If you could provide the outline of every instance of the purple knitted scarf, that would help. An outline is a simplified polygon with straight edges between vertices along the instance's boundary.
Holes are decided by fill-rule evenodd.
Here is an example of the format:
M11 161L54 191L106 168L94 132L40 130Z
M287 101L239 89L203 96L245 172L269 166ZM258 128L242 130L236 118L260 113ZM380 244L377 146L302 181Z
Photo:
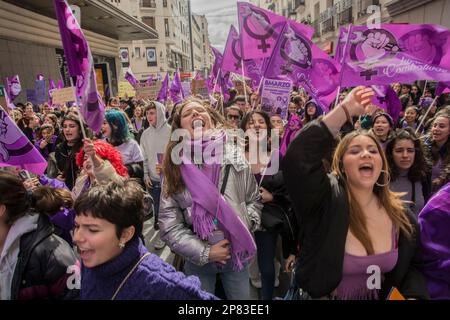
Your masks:
M252 236L247 228L236 213L225 200L220 193L218 184L220 176L220 172L221 166L220 162L208 164L208 159L203 158L205 162L200 168L195 164L190 161L190 157L183 155L183 163L180 167L183 180L192 197L192 218L194 231L202 240L206 240L215 228L213 220L217 218L218 224L218 228L224 232L225 238L229 240L231 244L231 253L232 265L234 270L241 270L254 256L256 252L256 246ZM225 139L225 135L223 131L215 135L216 140L191 140L187 142L190 147L199 150L205 151L221 159L220 155L208 151L217 150L222 154Z

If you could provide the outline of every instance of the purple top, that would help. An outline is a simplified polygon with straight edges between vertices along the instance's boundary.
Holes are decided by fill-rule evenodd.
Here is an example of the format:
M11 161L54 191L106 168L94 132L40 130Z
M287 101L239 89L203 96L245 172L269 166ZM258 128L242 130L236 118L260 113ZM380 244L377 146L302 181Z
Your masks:
M367 285L368 279L374 274L374 270L368 269L371 266L378 266L382 275L393 270L398 260L398 252L395 228L393 228L392 239L393 246L392 250L381 254L376 254L368 256L356 256L345 252L344 257L342 279L339 285L333 294L333 298L340 300L374 300L378 299L379 289L369 289Z

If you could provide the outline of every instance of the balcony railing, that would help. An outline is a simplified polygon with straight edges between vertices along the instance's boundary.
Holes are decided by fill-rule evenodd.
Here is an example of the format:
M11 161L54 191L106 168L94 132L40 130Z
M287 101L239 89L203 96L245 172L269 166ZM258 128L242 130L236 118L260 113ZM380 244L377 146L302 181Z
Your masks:
M313 38L318 37L320 37L320 25L319 20L314 20L316 21L313 21L312 25L314 29L314 31Z
M140 7L145 8L156 8L156 4L155 0L141 0L140 3Z
M343 25L350 24L348 23L353 23L352 7L350 7L348 8L339 14L338 15L338 26Z
M323 35L328 32L333 31L335 30L334 21L335 20L334 17L330 17L330 18L322 23L322 35Z

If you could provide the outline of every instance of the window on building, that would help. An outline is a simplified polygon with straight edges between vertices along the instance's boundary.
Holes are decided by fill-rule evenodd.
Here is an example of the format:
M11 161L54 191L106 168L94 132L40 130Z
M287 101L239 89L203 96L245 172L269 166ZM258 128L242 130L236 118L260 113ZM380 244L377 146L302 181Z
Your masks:
M165 18L164 20L165 32L165 36L168 37L170 36L169 23L169 22L168 18Z
M152 8L156 8L156 4L155 0L142 0L140 1L141 7Z
M135 47L134 50L134 54L135 58L140 58L141 54L140 51L140 47Z
M167 7L167 0L163 0L163 7Z
M153 17L148 16L144 16L143 18L142 16L142 22L146 24L152 28L155 28L155 18Z

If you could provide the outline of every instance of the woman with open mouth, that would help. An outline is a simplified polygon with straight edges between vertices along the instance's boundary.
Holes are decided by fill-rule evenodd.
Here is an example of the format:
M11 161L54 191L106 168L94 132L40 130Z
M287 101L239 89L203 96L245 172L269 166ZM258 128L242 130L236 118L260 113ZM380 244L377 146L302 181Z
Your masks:
M335 137L346 122L365 113L374 93L372 89L361 86L353 89L347 96L344 101L322 118L314 121L304 128L290 145L282 163L282 167L287 187L296 212L300 227L300 252L295 269L295 283L299 290L299 299L317 299L321 298L346 300L363 299L385 299L394 286L407 298L417 299L428 298L428 293L423 275L416 269L416 263L413 258L418 248L418 239L419 229L414 216L405 206L399 195L389 190L388 164L381 146L376 137L365 131L354 131L347 134L340 142L335 150L332 163L332 171L329 175L323 166L322 161L333 146Z
M373 134L377 137L384 150L386 146L393 133L394 123L392 117L388 114L384 112L377 112L373 118L373 125L372 129Z
M204 290L214 294L217 274L220 274L226 297L232 300L250 299L248 264L256 253L256 246L252 234L260 225L260 217L261 205L256 181L242 151L232 142L228 143L223 128L225 122L222 116L198 99L189 99L182 103L174 116L172 124L172 138L179 137L176 141L169 141L163 161L164 176L160 206L159 223L161 238L176 253L185 259L184 272L188 275L194 275L199 277Z
M142 187L136 182L132 180L120 180L102 185L98 185L90 189L78 198L74 206L76 213L73 240L77 247L82 262L80 299L111 300L210 300L216 298L201 290L199 281L194 277L186 277L157 256L148 252L141 239L142 235L144 216L143 198L144 194Z

